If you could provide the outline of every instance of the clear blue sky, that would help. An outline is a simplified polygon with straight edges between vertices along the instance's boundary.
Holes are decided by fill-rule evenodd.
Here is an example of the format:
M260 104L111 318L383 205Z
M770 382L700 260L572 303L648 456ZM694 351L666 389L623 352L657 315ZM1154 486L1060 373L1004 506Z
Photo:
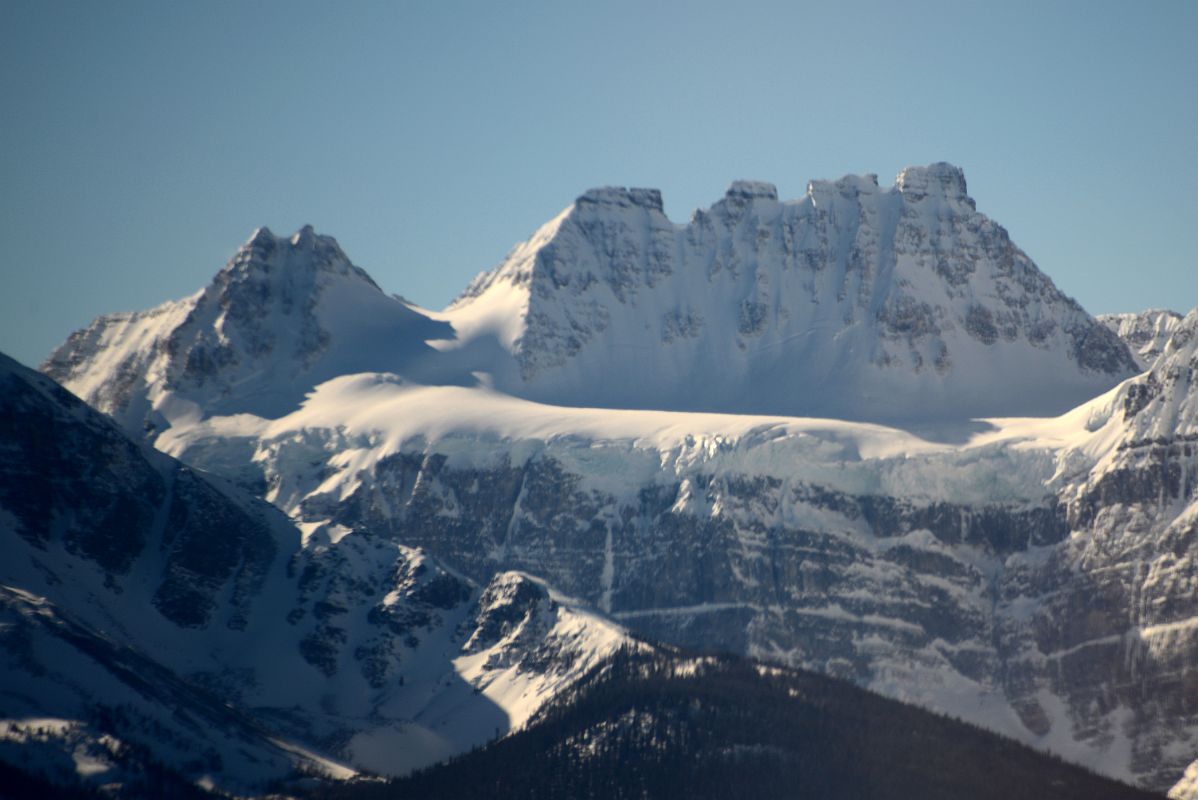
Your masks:
M1198 199L1198 2L826 2L379 2L76 2L4 0L0 4L0 348L30 365L99 313L148 307L201 288L258 224L288 233L309 222L338 238L347 253L386 289L436 309L586 188L606 184L659 187L675 222L718 199L731 179L775 181L784 198L800 197L809 178L876 171L886 181L905 165L947 160L963 167L980 210L995 218L1060 286L1094 313L1162 306L1184 311L1198 304Z

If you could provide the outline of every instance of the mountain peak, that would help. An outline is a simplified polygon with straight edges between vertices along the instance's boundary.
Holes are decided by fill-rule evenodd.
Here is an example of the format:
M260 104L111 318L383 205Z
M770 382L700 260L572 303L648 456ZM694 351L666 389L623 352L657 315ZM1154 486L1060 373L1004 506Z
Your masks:
M298 246L309 247L315 243L317 236L311 224L305 224L292 236L290 240L292 244Z
M311 250L321 245L335 247L339 252L341 248L334 237L317 233L313 225L305 224L289 236L278 236L267 226L259 226L252 233L250 237L239 250L270 248L285 243L297 248Z
M659 212L663 212L663 204L660 190L651 188L636 188L614 187L596 187L585 192L576 199L576 205L593 205L625 208L638 207Z
M277 236L266 227L257 228L206 288L194 295L144 312L101 316L87 328L75 333L48 358L43 370L101 410L117 418L128 431L159 430L164 419L159 404L173 413L191 403L201 409L267 415L285 413L314 386L345 371L393 371L423 353L437 329L428 319L382 292L372 278L349 260L333 237L319 234L307 224L288 237ZM122 375L141 375L140 380L107 381L109 364L118 364ZM101 351L112 361L96 360Z
M968 196L965 175L961 168L945 162L937 162L926 166L911 166L900 171L896 178L895 187L906 198L917 201L930 195L967 201L972 208L974 202Z
M772 183L760 181L744 180L734 180L725 193L725 199L733 201L749 201L757 199L762 199L777 202L778 196L776 186Z
M249 246L273 244L276 238L272 231L266 226L261 226L256 228L245 245Z
M325 272L353 276L366 282L377 289L377 285L365 272L351 263L334 237L317 233L312 225L306 224L289 237L276 236L267 226L258 227L227 264L221 273L240 273L249 270L263 270L268 273L306 271Z
M872 173L861 175L846 175L833 181L816 179L808 182L807 189L807 196L817 203L819 195L836 194L851 197L861 194L870 194L877 193L879 189L877 174Z

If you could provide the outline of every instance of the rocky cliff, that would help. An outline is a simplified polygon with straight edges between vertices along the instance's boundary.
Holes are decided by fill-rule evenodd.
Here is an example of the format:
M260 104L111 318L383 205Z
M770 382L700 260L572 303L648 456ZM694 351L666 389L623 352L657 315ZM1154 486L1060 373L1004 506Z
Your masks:
M150 767L145 755L178 771L187 779L226 790L261 791L272 781L294 779L304 772L344 778L360 769L396 775L471 748L522 724L539 706L628 639L620 628L578 608L528 576L502 572L479 584L446 570L417 549L340 527L298 528L275 508L124 436L114 424L45 377L0 356L0 639L0 755L55 777L63 774L105 784L128 783Z

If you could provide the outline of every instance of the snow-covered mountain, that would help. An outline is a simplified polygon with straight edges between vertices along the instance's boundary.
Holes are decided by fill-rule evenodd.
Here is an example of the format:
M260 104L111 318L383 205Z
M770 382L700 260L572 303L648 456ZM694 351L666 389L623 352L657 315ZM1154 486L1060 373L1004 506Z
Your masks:
M1096 319L1118 335L1128 346L1142 369L1146 369L1150 367L1163 350L1170 337L1182 320L1182 315L1169 310L1151 309L1142 312L1099 315Z
M496 386L512 394L557 404L822 416L877 420L1061 413L1137 371L1123 346L1050 281L992 220L977 212L960 169L943 163L905 169L890 189L882 189L873 175L811 182L803 199L781 203L771 184L737 181L714 207L696 212L687 225L675 225L664 215L658 191L608 188L588 192L511 253L499 268L478 278L444 316L467 342L487 332L515 357L518 372L497 371Z
M525 575L500 572L481 585L462 579L416 549L341 528L294 525L276 509L126 438L110 421L49 380L0 355L0 638L0 755L54 774L67 773L103 783L126 780L138 769L137 752L145 752L194 780L234 789L257 788L300 770L346 778L358 768L395 775L469 749L522 724L542 704L627 640L624 632Z
M1045 597L1031 620L1032 636L1041 652L1049 641L1060 653L1040 687L1069 687L1075 710L1089 700L1093 710L1077 715L1085 726L1105 716L1107 734L1130 736L1130 770L1151 786L1164 789L1175 776L1176 765L1198 753L1198 723L1191 700L1193 683L1198 677L1198 517L1198 313L1197 308L1181 319L1150 370L1089 405L1091 435L1080 438L1058 458L1062 480L1057 496L1066 513L1070 536L1029 577L1031 586L1039 586Z
M998 225L976 211L960 170L945 163L903 170L892 189L881 189L873 175L812 182L802 200L782 203L768 183L735 182L721 201L679 226L664 216L660 194L652 190L599 189L586 192L441 313L425 312L385 294L327 238L305 228L286 240L260 228L203 292L149 311L102 317L72 337L42 365L45 372L138 435L208 415L244 412L275 418L293 409L307 390L336 375L388 371L427 385L489 385L515 396L562 405L823 416L873 420L966 419L977 416L1060 413L1139 371L1136 362L1119 338L1056 289Z
M409 371L435 351L424 342L450 335L449 326L429 319L397 298L386 295L363 270L351 264L332 237L316 235L308 225L289 238L275 237L267 228L259 228L205 289L190 297L143 312L113 314L98 318L88 328L78 331L44 363L42 370L93 406L111 415L136 436L170 426L171 421L241 412L275 417L294 408L310 388L337 375L365 371Z
M890 190L870 176L812 183L805 199L782 204L767 184L737 182L719 203L676 226L651 190L598 189L584 194L443 312L424 312L382 292L327 239L305 230L287 240L259 231L204 292L149 312L103 318L56 350L43 369L164 452L256 492L288 514L303 533L294 549L321 581L303 616L309 668L362 673L384 618L343 616L326 608L375 609L391 589L396 559L424 558L477 587L543 581L644 635L692 647L731 650L840 676L893 697L955 714L1117 777L1165 790L1198 754L1198 715L1192 702L1195 541L1194 334L1198 317L1100 324L1055 288L995 223L975 211L959 169L939 164L905 170ZM318 743L335 736L315 708L303 716Z
M1193 405L1187 332L1198 324L1197 311L1181 326L1155 369L1058 418L990 419L911 432L879 425L812 419L545 406L480 388L414 386L390 375L352 375L321 385L300 410L280 419L218 418L161 437L158 444L186 461L219 469L233 451L258 469L269 498L305 525L342 525L421 547L476 580L510 568L541 576L646 636L698 648L727 649L851 679L884 694L957 715L1112 775L1167 789L1198 750L1198 718L1185 699L1192 662L1194 532Z

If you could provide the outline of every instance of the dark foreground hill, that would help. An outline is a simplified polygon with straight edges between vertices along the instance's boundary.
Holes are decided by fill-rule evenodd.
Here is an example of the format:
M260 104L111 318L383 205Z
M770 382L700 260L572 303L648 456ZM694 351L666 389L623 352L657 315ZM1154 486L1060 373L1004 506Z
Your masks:
M526 730L445 764L390 783L353 783L324 790L317 796L325 800L449 798L792 798L903 800L1039 798L1043 800L1158 797L1150 793L1103 778L983 730L866 692L849 684L809 673L766 667L747 660L728 657L694 659L672 654L622 652L548 709Z

